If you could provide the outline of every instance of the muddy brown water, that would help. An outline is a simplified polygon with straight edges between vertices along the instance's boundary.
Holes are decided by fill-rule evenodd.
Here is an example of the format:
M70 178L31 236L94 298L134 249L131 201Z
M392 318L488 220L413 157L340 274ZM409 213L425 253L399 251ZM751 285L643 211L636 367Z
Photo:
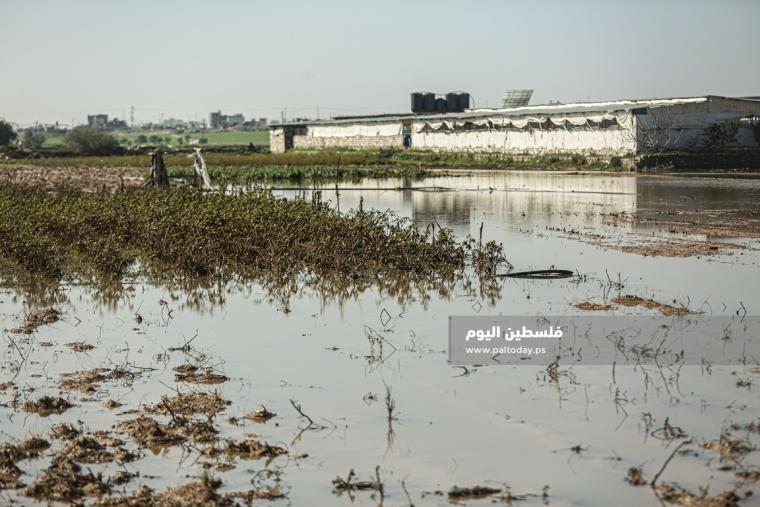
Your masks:
M564 268L586 275L581 280L504 280L500 297L493 303L464 291L399 302L371 291L337 304L309 291L292 300L286 313L256 286L229 292L223 304L187 305L183 294L137 282L115 305L101 305L92 289L74 284L64 288L63 319L28 336L3 333L8 348L4 350L2 379L35 390L24 395L31 399L55 393L60 373L120 364L151 368L130 383L106 382L94 396L64 393L75 406L62 414L43 417L0 406L0 427L5 441L46 434L53 423L83 421L89 430L107 429L129 417L118 413L175 393L174 367L188 360L182 351L168 351L192 338L193 356L207 355L209 364L232 379L222 384L197 387L233 401L217 422L224 436L239 438L251 433L268 442L286 445L291 451L267 466L279 472L287 500L257 501L263 505L378 505L367 491L335 496L331 480L353 468L360 479L371 479L377 464L386 487L385 505L408 505L402 479L415 505L449 505L444 493L454 486L509 486L511 494L536 493L520 505L661 505L649 487L634 487L623 481L630 466L641 466L647 480L655 474L678 443L651 435L668 420L698 442L716 440L727 425L760 419L759 375L749 366L683 366L676 377L632 367L579 366L558 385L547 381L544 368L532 366L483 367L467 371L447 365L447 322L449 315L580 315L573 302L613 298L618 292L684 304L708 314L760 313L758 240L733 238L749 248L726 255L682 258L646 257L617 251L567 235L569 229L619 239L669 233L610 219L611 215L645 209L700 208L752 208L760 204L760 180L673 178L522 172L479 172L472 175L412 181L392 179L339 184L339 208L392 209L425 225L432 222L477 237L482 223L484 240L500 240L516 269ZM146 484L159 490L191 480L202 472L197 453L174 448L157 454L144 449L144 458L123 467L144 475L126 485ZM738 484L732 470L720 471L718 454L692 446L695 453L675 457L662 477L694 491L706 485L713 495ZM265 461L239 461L235 470L211 473L224 481L223 490L249 489ZM0 297L4 328L16 327L29 309L18 291L5 288ZM243 415L263 405L278 415L266 423L229 424L226 417ZM49 462L49 457L21 463L27 485ZM369 329L388 340L381 360L370 356ZM389 434L384 401L386 383L391 388L397 414ZM324 429L300 431L305 425L288 400L293 399ZM291 198L306 191L276 183L278 193ZM334 183L322 185L322 199L336 203ZM79 353L64 345L79 340L97 348ZM114 464L86 466L109 474L123 468ZM14 370L20 357L11 340L28 356L17 374ZM745 455L745 465L760 465L757 451ZM625 285L621 292L607 285L607 274ZM111 398L125 406L110 411L102 405ZM6 490L0 498L32 502ZM737 378L755 380L749 387L737 387ZM741 505L758 505L757 495L742 500ZM620 308L617 313L647 312L637 308ZM546 485L549 499L540 498ZM489 498L471 504L491 504Z

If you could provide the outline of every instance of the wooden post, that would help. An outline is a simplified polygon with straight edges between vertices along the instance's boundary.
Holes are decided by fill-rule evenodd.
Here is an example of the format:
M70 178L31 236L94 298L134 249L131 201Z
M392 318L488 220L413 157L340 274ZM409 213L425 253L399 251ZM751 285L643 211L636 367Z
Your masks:
M165 188L169 188L169 179L164 160L162 151L158 149L151 154L151 171L149 179L145 182L144 186L155 186Z

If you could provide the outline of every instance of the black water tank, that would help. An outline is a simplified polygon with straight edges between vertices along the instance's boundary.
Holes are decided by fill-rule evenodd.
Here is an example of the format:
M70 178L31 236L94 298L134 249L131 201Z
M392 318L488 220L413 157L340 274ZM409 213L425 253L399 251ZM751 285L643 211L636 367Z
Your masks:
M445 113L447 110L447 102L445 98L437 98L435 101L435 109L436 113Z
M459 111L463 112L466 109L470 108L470 94L465 92L463 92L458 94L458 107Z
M424 108L424 100L422 92L415 92L411 94L411 112L416 113L423 112Z
M447 112L462 112L459 108L459 94L455 92L450 92L446 94L446 100Z
M423 95L423 112L431 113L435 111L435 104L436 100L435 98L435 94L426 91Z

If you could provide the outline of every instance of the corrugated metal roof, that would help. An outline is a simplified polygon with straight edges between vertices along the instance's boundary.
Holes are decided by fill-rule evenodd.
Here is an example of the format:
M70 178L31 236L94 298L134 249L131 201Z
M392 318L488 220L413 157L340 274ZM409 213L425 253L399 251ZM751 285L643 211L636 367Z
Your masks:
M287 123L283 125L333 125L363 123L380 123L395 122L403 120L426 121L435 121L500 116L511 117L545 115L568 114L599 113L621 111L628 111L641 108L667 107L672 105L707 102L713 99L720 99L753 102L757 101L747 99L706 95L707 96L693 97L653 99L608 101L604 102L585 102L565 104L555 104L533 105L507 109L481 109L470 110L460 113L380 115L326 120L317 120L293 123ZM270 127L278 127L284 124L271 124Z

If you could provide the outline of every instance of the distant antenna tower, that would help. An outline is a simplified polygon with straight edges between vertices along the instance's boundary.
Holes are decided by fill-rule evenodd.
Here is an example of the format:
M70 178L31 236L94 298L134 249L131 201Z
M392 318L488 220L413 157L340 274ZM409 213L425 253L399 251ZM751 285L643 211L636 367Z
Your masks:
M131 106L130 111L130 123L131 127L134 127L134 106Z
M500 108L513 108L526 106L528 105L534 89L507 89L502 98Z

